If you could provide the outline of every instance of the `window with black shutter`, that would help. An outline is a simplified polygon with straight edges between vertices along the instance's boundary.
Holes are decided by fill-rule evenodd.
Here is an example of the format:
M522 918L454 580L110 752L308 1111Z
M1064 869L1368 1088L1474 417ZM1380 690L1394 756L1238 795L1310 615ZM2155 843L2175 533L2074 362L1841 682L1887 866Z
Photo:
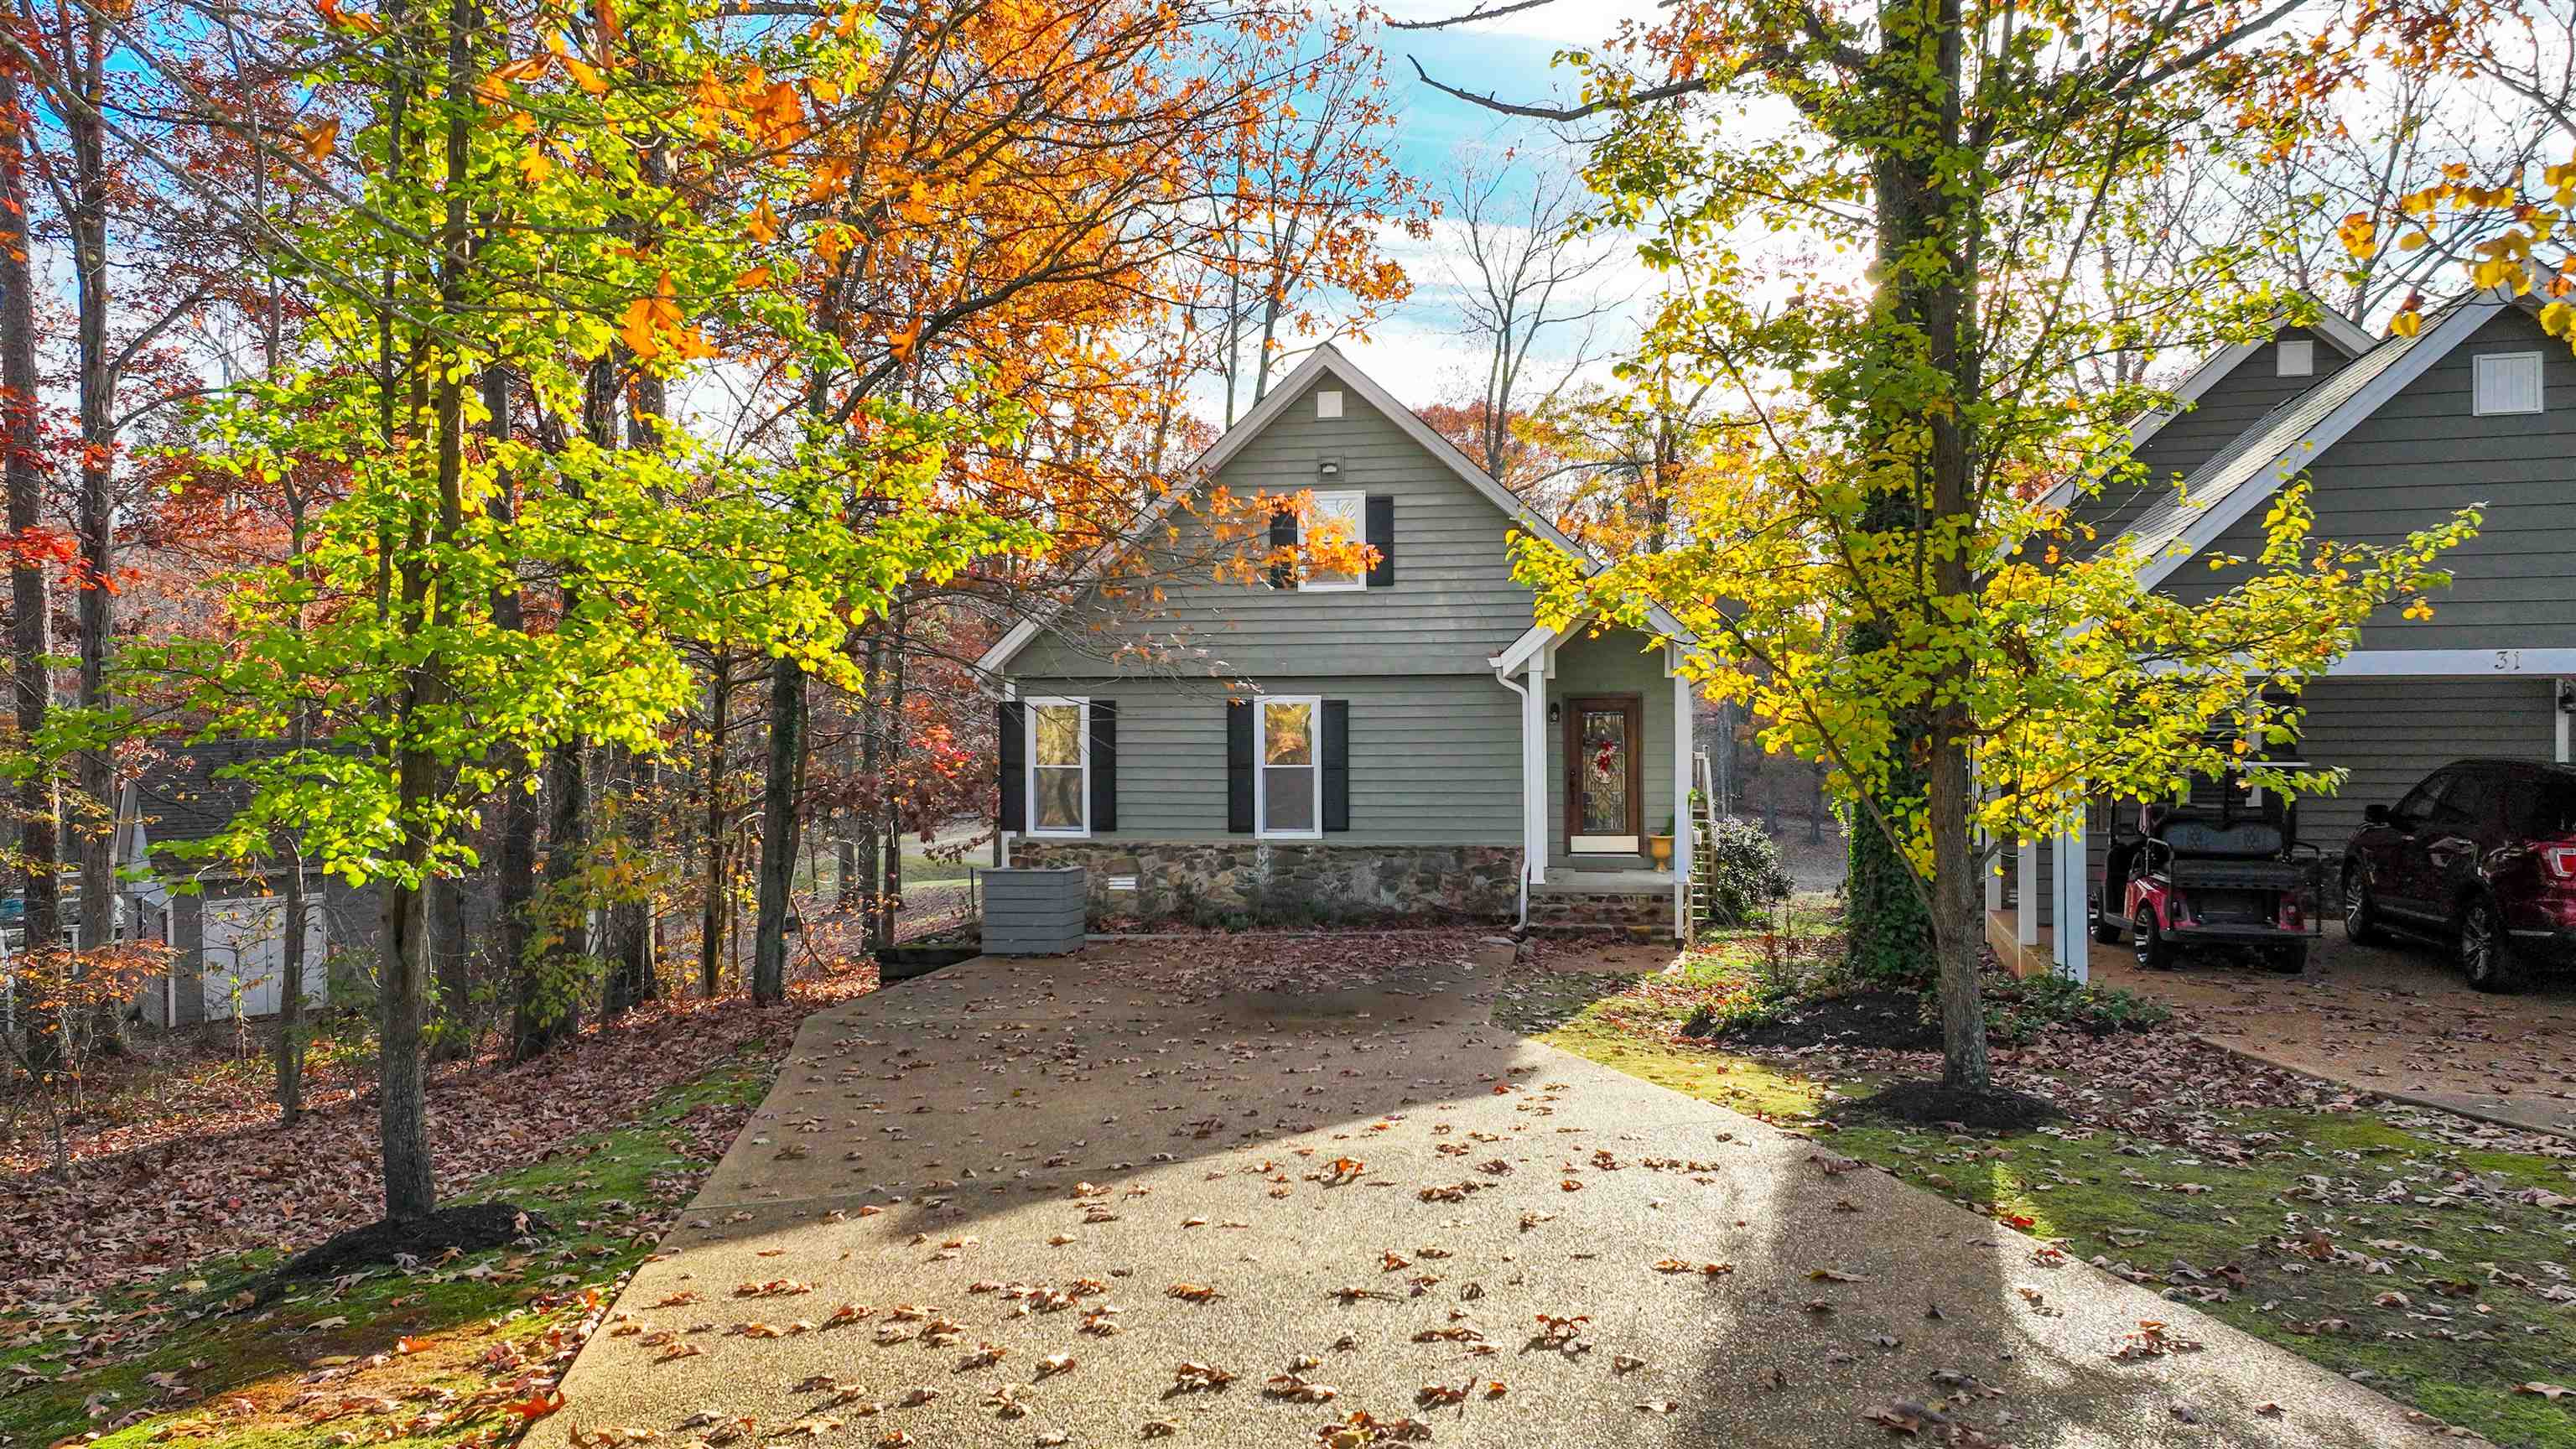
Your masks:
M1026 734L1024 706L1015 699L999 702L997 714L997 767L1000 802L1000 830L1023 833L1026 828Z
M1368 495L1365 501L1365 542L1376 554L1367 572L1366 587L1370 589L1391 588L1395 581L1394 528L1394 498L1387 495Z

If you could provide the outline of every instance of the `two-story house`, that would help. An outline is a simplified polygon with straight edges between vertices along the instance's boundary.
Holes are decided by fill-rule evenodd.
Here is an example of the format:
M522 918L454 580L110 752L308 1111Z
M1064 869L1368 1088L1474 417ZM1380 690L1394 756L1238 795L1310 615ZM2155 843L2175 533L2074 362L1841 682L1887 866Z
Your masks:
M1634 630L1535 625L1531 590L1514 579L1505 540L1516 530L1575 546L1329 345L1317 350L1198 460L1183 493L1312 498L1310 507L1277 515L1268 541L1293 545L1326 518L1373 550L1364 571L1179 569L1155 590L1100 583L1061 610L1021 621L979 661L1000 692L1001 860L1088 867L1095 917L1414 921L1445 918L1667 933L1680 930L1689 868L1690 688L1676 684L1671 651ZM1189 559L1222 551L1208 512L1178 506L1151 514L1127 546ZM1676 836L1669 865L1654 861L1656 836Z
M2568 762L2576 682L2576 362L2565 340L2546 334L2530 301L2478 293L2429 312L2414 336L2375 340L2336 319L2295 326L2219 351L2185 381L2173 411L2140 419L2132 438L2145 479L2088 497L2063 484L2061 497L2081 519L2137 545L2142 580L2186 600L2241 582L2248 569L2208 570L2204 555L2258 556L2266 505L2289 479L2310 480L2318 538L2389 544L2474 503L2484 514L2477 536L2442 559L2454 577L2429 620L2405 620L2393 606L2365 626L2357 648L2301 692L2300 759L2349 772L2339 793L2300 801L2301 836L2322 846L2331 871L2368 805L2389 803L2442 763L2473 757ZM2025 848L1988 886L1989 940L2009 963L2084 977L2089 925L2120 939L2119 902L2097 923L2094 896L2114 805L2104 801L2083 824ZM2059 870L2058 861L2088 861L2089 869Z

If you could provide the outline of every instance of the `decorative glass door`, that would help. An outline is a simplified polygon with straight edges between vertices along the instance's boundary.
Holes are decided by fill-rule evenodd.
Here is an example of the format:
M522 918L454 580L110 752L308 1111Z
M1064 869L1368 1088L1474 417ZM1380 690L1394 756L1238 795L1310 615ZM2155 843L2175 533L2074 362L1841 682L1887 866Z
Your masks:
M1575 699L1567 701L1567 827L1569 852L1576 854L1635 854L1641 850L1642 792L1636 757L1641 738L1641 702L1634 697Z

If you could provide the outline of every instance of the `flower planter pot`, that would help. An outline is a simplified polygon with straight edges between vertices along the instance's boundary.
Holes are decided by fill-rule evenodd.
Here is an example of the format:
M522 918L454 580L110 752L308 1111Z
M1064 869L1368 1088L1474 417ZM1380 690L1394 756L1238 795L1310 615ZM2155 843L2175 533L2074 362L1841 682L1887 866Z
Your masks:
M1654 865L1660 868L1668 868L1671 864L1674 852L1674 837L1670 835L1655 835L1648 838L1650 853Z

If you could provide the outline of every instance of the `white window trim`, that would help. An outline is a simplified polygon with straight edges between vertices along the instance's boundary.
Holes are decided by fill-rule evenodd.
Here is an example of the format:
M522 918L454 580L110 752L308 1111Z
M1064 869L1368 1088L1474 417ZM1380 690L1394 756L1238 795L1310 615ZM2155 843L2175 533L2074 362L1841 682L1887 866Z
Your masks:
M1025 835L1032 838L1055 839L1087 839L1091 834L1090 807L1091 781L1089 697L1033 697L1023 701L1024 755L1024 795ZM1038 719L1041 706L1073 706L1079 709L1078 733L1081 779L1079 796L1081 823L1079 829L1048 829L1038 826L1038 794L1035 781L1038 768Z
M2542 352L2536 351L2478 353L2472 356L2473 416L2487 416L2536 414L2545 411L2545 365ZM2490 362L2528 361L2533 382L2532 407L2506 407L2490 406L2482 383Z
M1323 833L1322 789L1324 742L1323 699L1319 696L1262 695L1255 698L1254 780L1255 838L1302 840L1321 840ZM1313 762L1310 767L1292 766L1279 768L1310 768L1313 782L1312 828L1304 830L1271 830L1267 818L1266 772L1272 767L1267 761L1267 709L1272 705L1309 705Z
M1366 495L1364 490L1317 490L1311 494L1309 508L1298 517L1298 538L1301 555L1298 587L1301 592L1333 592L1364 591L1367 586L1367 570L1363 568L1347 579L1316 580L1304 569L1302 551L1307 541L1307 522L1328 500L1349 502L1353 531L1352 542L1364 545L1366 529Z

